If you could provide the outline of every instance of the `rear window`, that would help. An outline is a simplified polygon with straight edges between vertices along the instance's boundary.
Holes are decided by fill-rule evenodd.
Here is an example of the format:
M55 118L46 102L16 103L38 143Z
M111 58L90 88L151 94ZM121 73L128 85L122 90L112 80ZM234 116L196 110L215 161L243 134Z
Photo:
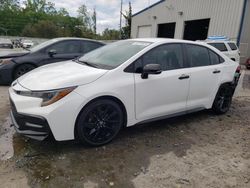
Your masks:
M238 49L235 43L228 43L228 44L232 50L237 50Z
M210 45L214 47L223 52L223 51L227 51L227 49L224 43L207 43Z

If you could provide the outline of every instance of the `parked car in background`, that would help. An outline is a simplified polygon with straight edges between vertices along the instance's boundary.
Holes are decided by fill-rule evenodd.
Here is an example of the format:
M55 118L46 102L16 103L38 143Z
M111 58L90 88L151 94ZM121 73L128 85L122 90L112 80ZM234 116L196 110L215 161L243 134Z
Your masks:
M21 43L23 48L30 48L35 44L30 40L22 40L22 42Z
M74 61L67 61L41 67L19 78L14 82L9 90L12 111L11 115L12 121L18 133L40 140L45 139L50 133L59 141L77 139L82 142L95 146L106 144L115 138L122 128L145 122L162 119L205 109L211 109L218 114L226 113L230 107L235 86L235 73L239 64L233 61L216 49L206 44L180 40L168 39L134 39L115 42L93 51Z
M234 61L239 62L240 62L240 53L239 48L238 48L236 43L233 41L228 40L226 37L220 37L214 36L216 37L208 37L208 40L207 38L206 43L216 48L222 52L224 54Z
M10 84L14 80L26 73L40 66L61 61L70 60L74 59L97 48L101 47L105 44L98 41L86 39L76 38L57 38L45 42L38 45L34 47L27 51L20 53L9 54L5 56L0 59L0 84Z
M249 69L250 69L250 59L249 57L246 61L246 68Z
M0 38L0 51L3 49L13 49L13 45L11 40L10 39Z

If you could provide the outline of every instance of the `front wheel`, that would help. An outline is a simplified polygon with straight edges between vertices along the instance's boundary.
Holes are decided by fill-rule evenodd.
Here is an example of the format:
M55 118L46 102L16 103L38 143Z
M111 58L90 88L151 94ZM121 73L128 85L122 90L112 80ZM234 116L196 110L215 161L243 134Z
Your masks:
M30 71L36 68L35 67L35 66L31 64L23 64L19 66L18 66L14 72L14 79L16 79Z
M76 124L76 128L78 140L82 143L86 144L93 146L100 146L108 143L114 139L121 129L123 125L124 121L124 117L123 112L120 106L115 102L111 100L106 99L103 99L93 102L86 106L79 116Z
M232 101L233 94L233 90L231 86L227 84L227 85L225 84L220 87L218 92L215 98L212 109L216 114L223 114L227 112L230 108Z

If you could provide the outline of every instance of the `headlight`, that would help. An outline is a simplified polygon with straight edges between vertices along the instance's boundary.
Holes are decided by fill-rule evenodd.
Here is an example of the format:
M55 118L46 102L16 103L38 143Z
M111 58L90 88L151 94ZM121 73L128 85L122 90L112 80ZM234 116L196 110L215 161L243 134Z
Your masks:
M4 59L0 60L0 67L2 65L11 63L11 59Z
M45 91L38 91L40 92L34 91L15 91L16 94L24 96L39 98L43 99L42 103L41 104L42 107L47 106L56 102L63 98L74 90L77 87L69 87L71 88L57 89L59 90Z

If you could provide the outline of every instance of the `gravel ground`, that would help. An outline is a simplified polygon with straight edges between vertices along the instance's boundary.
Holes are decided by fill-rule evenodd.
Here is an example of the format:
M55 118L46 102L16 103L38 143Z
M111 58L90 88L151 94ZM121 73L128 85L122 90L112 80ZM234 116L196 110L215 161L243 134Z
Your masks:
M10 126L8 115L9 111L9 104L7 98L7 87L0 87L0 187L98 187L136 187L141 188L164 187L209 187L214 188L243 187L250 188L250 182L250 73L247 71L240 83L230 111L226 115L218 116L209 111L204 111L184 116L133 127L125 129L114 142L104 147L94 148L83 147L74 142L57 142L53 141L39 142L16 135Z

